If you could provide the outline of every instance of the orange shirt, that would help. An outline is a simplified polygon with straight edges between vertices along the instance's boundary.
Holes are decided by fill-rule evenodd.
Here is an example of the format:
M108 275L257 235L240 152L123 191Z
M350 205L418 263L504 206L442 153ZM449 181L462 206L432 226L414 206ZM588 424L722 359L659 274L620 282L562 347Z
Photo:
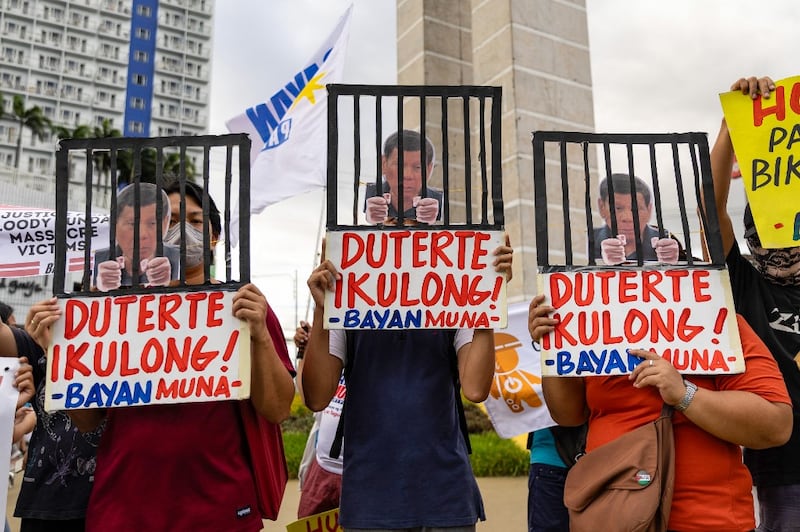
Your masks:
M751 475L742 462L742 452L739 446L719 439L694 425L687 417L676 411L673 416L676 453L674 494L669 524L669 530L692 531L739 532L755 528ZM590 411L587 451L595 448L659 416L663 402L656 388L635 389L626 376L611 377L589 377L585 379L586 398ZM742 317L737 315L746 368L745 373L734 375L704 376L691 376L690 380L699 387L714 390L736 390L753 392L769 401L791 404L783 379L771 354Z

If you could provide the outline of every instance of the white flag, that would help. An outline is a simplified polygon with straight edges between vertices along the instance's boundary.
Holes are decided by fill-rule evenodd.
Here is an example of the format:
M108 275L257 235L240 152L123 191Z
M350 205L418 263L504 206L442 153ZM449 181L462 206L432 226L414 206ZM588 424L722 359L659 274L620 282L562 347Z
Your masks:
M352 8L352 4L342 16L331 34L305 66L267 101L249 108L242 114L229 120L226 125L230 132L248 134L251 140L251 214L258 214L267 206L326 184L327 134L327 92L324 85L338 82L342 76ZM238 238L238 205L231 216L230 243L235 246Z
M528 302L509 305L507 326L505 330L495 332L496 355L495 372L490 394L484 404L495 429L500 437L509 438L556 424L551 417L544 401L541 383L541 368L540 351L531 344L528 328Z

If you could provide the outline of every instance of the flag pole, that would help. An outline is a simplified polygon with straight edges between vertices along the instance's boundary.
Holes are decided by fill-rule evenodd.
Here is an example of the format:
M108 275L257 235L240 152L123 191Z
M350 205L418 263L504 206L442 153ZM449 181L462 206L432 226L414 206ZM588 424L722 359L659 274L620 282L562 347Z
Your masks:
M322 261L321 252L322 233L325 219L327 192L326 187L323 187L322 202L317 228L317 233L315 243L314 254L312 260L312 270ZM306 321L309 321L310 309L312 298L309 290L307 296L306 308L304 316Z

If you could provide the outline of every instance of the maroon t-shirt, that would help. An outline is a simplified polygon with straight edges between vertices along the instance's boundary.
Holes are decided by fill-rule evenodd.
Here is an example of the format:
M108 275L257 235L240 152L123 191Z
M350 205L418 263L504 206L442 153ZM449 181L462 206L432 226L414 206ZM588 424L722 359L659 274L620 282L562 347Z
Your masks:
M251 531L262 530L262 522L258 509L253 475L250 468L238 407L235 401L224 401L171 405L161 405L109 409L107 424L97 455L97 469L86 517L87 531L198 530ZM290 373L294 372L277 318L269 309L267 323L279 356Z

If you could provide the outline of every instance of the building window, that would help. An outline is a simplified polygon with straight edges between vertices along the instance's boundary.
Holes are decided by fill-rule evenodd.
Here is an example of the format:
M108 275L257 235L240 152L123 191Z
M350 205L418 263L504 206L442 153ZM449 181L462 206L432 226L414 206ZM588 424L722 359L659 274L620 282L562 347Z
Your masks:
M148 17L148 18L152 16L152 11L150 7L148 6L141 5L137 6L137 14L144 17Z
M149 54L145 51L138 50L134 51L134 60L138 62L147 62L149 58Z
M143 98L139 97L132 97L130 101L131 107L135 109L145 109L145 101Z
M150 32L148 29L144 28L137 28L136 31L136 37L141 39L148 40L150 39Z
M147 84L147 76L142 74L135 74L133 78L133 83L140 86L146 86Z
M130 121L128 124L129 130L134 133L143 133L144 131L143 123L138 121Z

